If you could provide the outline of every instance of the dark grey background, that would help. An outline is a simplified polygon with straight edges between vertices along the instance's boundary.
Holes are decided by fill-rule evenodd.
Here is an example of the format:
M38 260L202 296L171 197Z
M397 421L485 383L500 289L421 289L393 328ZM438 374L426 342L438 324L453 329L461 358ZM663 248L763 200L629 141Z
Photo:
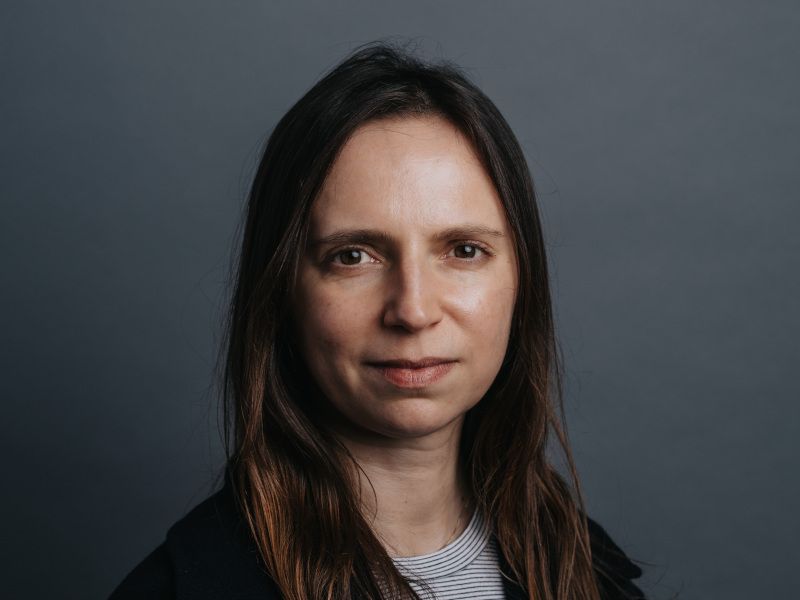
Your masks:
M415 37L424 55L454 59L494 99L516 130L534 168L549 244L558 322L566 360L570 429L590 511L631 555L652 563L644 582L652 597L751 599L794 596L798 564L798 381L798 208L800 8L790 1L330 2L137 2L4 2L0 8L2 257L3 554L0 558L4 598L104 598L133 565L162 540L167 527L207 494L221 462L212 375L228 266L244 196L262 143L273 125L297 98L356 44L387 36Z

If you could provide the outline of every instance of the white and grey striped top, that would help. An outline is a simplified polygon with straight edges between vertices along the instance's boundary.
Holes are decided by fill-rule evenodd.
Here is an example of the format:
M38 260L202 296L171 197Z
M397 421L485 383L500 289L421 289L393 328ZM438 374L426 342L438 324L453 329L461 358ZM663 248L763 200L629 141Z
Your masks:
M505 598L502 576L498 562L496 544L491 535L489 526L482 518L477 509L464 532L452 542L440 550L429 554L409 557L392 557L394 562L400 572L408 579L413 589L422 599L431 600L477 599L488 600L501 600ZM435 596L429 594L413 579L423 579L434 592Z

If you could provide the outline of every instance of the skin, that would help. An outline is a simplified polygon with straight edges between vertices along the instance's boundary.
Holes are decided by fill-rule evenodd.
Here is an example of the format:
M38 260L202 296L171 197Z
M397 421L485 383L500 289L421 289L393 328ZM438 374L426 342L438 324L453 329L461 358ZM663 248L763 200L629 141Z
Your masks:
M294 302L300 349L313 377L337 416L330 425L365 471L360 473L363 509L391 556L412 556L436 551L463 531L472 512L457 470L457 451L465 413L480 401L499 371L507 347L517 286L517 263L510 229L499 196L468 140L449 121L433 116L373 120L357 129L343 147L311 209L309 243L303 255ZM408 389L392 385L368 361L402 358L416 360L430 355L456 360L447 376L423 388ZM383 239L326 240L332 233L365 229L382 231ZM494 232L442 235L447 229L477 225Z

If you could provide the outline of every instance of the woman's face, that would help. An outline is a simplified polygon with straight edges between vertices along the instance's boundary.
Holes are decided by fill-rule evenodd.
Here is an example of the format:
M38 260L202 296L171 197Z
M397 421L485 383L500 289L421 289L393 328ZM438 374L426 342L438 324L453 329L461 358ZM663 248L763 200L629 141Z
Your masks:
M357 129L342 149L311 209L309 241L301 264L293 312L302 353L312 376L328 401L361 433L396 438L424 436L460 422L465 412L479 402L499 371L507 346L517 286L515 250L502 205L493 184L465 137L450 123L438 117L411 117L374 120Z

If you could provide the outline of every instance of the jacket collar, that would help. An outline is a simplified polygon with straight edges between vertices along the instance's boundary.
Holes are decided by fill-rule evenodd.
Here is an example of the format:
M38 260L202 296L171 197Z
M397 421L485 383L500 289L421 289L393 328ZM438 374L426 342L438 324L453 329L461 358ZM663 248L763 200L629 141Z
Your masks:
M279 600L281 596L277 587L266 571L250 532L236 505L230 471L226 470L224 487L196 507L167 532L166 546L172 562L177 600L209 600L216 598L243 600ZM615 591L613 595L603 593L604 598L623 598L615 592L624 589L633 598L644 597L629 579L641 576L641 570L631 562L598 524L589 518L589 526L594 562L601 588ZM509 563L497 544L499 565L504 576L503 581L506 598L510 600L525 600L527 596L523 589L512 580Z

